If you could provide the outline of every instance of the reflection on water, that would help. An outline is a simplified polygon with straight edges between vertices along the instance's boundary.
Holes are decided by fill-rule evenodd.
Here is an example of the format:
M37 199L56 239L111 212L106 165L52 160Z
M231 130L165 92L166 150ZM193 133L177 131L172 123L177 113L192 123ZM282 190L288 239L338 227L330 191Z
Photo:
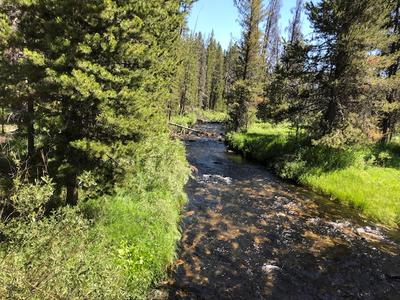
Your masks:
M189 161L196 171L187 186L189 199L183 224L183 235L180 254L169 288L169 299L329 299L352 298L375 299L400 299L400 246L387 237L384 232L361 218L356 212L309 191L283 182L272 175L263 167L243 160L240 156L227 152L224 143L215 138L198 138L189 136L186 142ZM221 125L207 124L200 129L222 133Z

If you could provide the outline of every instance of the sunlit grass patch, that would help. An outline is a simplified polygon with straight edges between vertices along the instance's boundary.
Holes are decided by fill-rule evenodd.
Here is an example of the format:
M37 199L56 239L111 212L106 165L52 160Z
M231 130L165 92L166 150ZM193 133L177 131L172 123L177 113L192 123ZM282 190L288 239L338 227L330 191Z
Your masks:
M172 264L175 257L176 246L180 236L177 225L180 218L181 202L175 195L167 191L159 190L136 197L132 195L119 195L106 200L103 207L103 215L98 228L114 247L115 260L119 268L123 270L127 279L127 287L134 299L145 299L151 287L166 276L166 268Z
M300 177L300 182L310 186L315 189L356 207L362 210L363 213L377 221L393 226L400 223L400 170L390 168L370 167L363 169L353 167L320 174L306 174Z
M171 120L173 123L178 124L184 126L190 126L195 125L198 119L196 114L194 113L187 113L189 114L181 115L177 115L172 117Z
M208 110L198 110L196 113L198 117L198 119L200 119L204 121L213 122L225 122L228 118L227 112Z

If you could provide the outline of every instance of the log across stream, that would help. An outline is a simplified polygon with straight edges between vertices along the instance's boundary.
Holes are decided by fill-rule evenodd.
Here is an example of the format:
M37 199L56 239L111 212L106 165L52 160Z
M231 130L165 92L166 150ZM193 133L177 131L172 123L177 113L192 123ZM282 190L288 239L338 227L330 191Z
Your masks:
M261 166L244 160L239 156L228 151L223 142L213 137L186 136L188 159L196 172L186 188L189 199L183 222L183 234L179 255L172 278L168 285L168 298L173 299L340 299L344 298L381 299L400 299L400 244L387 236L385 230L372 224L358 215L356 210L341 205L306 189L283 182ZM216 136L223 134L222 125L204 124L196 128L200 131L214 132Z

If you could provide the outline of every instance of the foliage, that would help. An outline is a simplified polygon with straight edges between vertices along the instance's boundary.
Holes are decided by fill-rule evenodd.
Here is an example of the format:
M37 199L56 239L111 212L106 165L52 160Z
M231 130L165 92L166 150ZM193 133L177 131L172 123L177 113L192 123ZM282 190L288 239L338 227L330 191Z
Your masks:
M171 121L177 124L188 127L193 125L197 123L198 117L196 114L197 113L191 112L193 113L188 113L183 115L179 115L173 116Z
M175 256L176 245L180 237L177 225L180 220L180 211L187 198L182 191L188 176L188 169L183 146L179 143L166 140L151 140L140 146L140 150L135 156L135 172L120 185L115 196L106 197L94 200L88 206L89 211L95 209L94 215L96 228L106 239L112 247L112 253L116 256L115 263L127 280L127 289L131 298L138 299L146 299L150 288L166 276L166 266L171 265ZM143 159L145 152L147 157Z
M183 145L177 141L172 141L166 136L159 136L137 145L137 150L130 163L130 175L119 182L115 194L99 197L97 192L91 200L83 202L76 208L61 208L48 212L49 204L56 195L54 191L55 185L48 177L34 183L25 182L19 175L14 181L13 190L10 199L13 210L12 215L4 214L1 219L0 230L1 241L0 250L2 272L0 276L0 294L15 299L37 298L42 299L60 298L77 299L145 299L153 286L165 276L167 267L171 264L175 256L176 245L180 237L177 225L180 219L180 212L186 199L183 190L189 172ZM84 180L88 185L90 176L86 175ZM81 189L87 189L86 185Z
M91 230L89 222L83 218L76 209L68 208L59 209L48 216L44 214L46 206L54 192L54 185L48 179L32 184L24 184L17 179L15 189L11 197L12 203L17 215L10 219L5 219L0 227L3 242L0 247L0 263L2 271L0 275L0 294L6 298L13 299L43 299L62 298L75 299L88 298L95 299L124 298L123 284L125 279L119 269L112 261L112 257L105 252L106 246L102 242L102 237Z
M366 0L354 2L338 0L334 1L323 1L317 4L307 3L307 12L312 23L316 34L313 47L310 55L311 67L315 73L316 82L313 84L318 88L310 94L313 103L317 108L321 120L313 127L322 137L322 142L331 145L342 145L350 142L359 142L361 137L369 135L374 128L374 102L382 99L382 92L380 88L380 82L376 75L379 71L380 63L379 59L374 58L374 50L385 47L387 33L383 26L389 9L388 3L384 1L374 1Z
M230 129L236 131L246 130L252 118L251 113L256 104L258 97L261 93L261 83L260 81L263 77L264 67L262 54L261 35L260 26L264 19L264 10L262 0L235 0L234 2L239 12L239 22L242 28L242 36L238 46L238 55L236 63L237 65L233 68L236 72L231 88L227 96L228 100L228 109Z
M48 170L58 185L67 187L66 203L77 204L76 190L79 176L86 171L97 173L103 184L119 180L125 173L116 165L121 165L134 149L135 143L145 139L155 132L167 132L164 111L166 103L170 96L169 86L174 72L174 43L179 37L179 29L183 22L183 16L180 10L182 1L153 1L145 6L145 1L126 2L93 0L82 2L48 1L17 1L11 5L7 0L1 7L9 16L17 16L15 37L10 47L22 50L22 58L14 63L14 68L8 69L15 85L23 85L27 93L19 93L22 102L29 98L29 128L31 149L34 137L42 143L36 145L51 154Z
M221 111L207 110L198 109L196 111L182 115L178 115L173 117L172 120L174 123L179 124L185 126L191 126L195 125L198 121L215 122L221 123L226 122L228 118L227 113Z
M215 39L213 31L208 39L204 40L202 33L194 34L188 34L185 29L178 43L178 69L176 74L173 99L169 103L169 111L172 116L177 114L182 115L187 114L200 109L209 110L224 109L223 93L225 89L226 75L224 71L225 61L224 52L220 44Z
M188 170L183 145L170 139L165 110L171 96L176 70L176 45L184 23L185 9L191 2L182 0L130 1L99 0L79 1L44 0L40 1L5 1L0 1L0 45L2 52L0 64L0 91L7 90L10 110L16 115L22 115L18 125L21 130L8 143L15 145L11 151L1 150L0 170L2 175L0 215L0 295L13 299L146 299L151 287L163 277L174 256L179 235L178 226L180 211L184 202L183 186L188 178Z
M237 131L246 130L249 123L249 113L254 94L252 89L247 80L238 80L233 84L227 100L228 104L228 112L230 119L229 125L231 130Z

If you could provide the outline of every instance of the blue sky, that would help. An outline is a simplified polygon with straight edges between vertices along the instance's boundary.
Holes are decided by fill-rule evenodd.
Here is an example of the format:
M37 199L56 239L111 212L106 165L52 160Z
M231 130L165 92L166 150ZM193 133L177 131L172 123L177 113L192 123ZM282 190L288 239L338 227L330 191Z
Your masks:
M235 39L239 39L241 31L240 27L237 21L238 17L238 13L233 4L233 0L198 0L194 5L188 20L189 28L197 32L199 31L207 35L213 30L217 39L226 50L232 36ZM282 35L286 37L287 34L285 30L288 25L292 15L291 10L296 5L296 0L282 0L283 6L282 5L280 24ZM307 18L303 14L303 32L306 34L310 32L309 24Z

